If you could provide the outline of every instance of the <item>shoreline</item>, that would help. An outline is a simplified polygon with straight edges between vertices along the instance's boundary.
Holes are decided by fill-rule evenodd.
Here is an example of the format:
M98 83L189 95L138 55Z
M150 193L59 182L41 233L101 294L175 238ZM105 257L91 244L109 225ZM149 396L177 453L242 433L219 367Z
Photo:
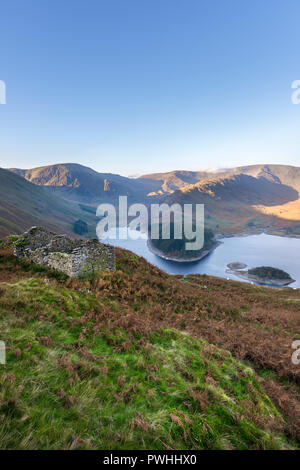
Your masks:
M243 231L239 232L223 233L221 232L216 234L216 239L228 238L241 237L245 237L249 236L266 234L266 235L282 237L283 238L291 238L300 239L300 235L294 234L289 234L283 233L279 231L271 231L263 229L262 230L252 231Z
M152 246L152 245L149 238L147 240L147 246L150 252L155 255L167 261L169 261L181 263L189 263L196 262L200 261L211 253L219 246L223 243L219 240L215 240L215 242L213 246L208 250L203 251L200 256L193 258L187 259L183 259L181 258L168 256L156 248Z
M245 279L256 284L265 286L278 288L282 287L286 287L295 282L297 282L293 279L277 279L269 280L248 274L248 271L244 271L236 270L228 268L225 272L231 274L232 274L242 279Z
M172 268L169 274L177 274L174 270L180 269L180 273L184 269L184 265L194 264L196 272L198 270L197 263L206 258L219 246L224 244L226 239L229 238L242 237L241 234L237 234L224 237L224 235L220 233L215 235L214 245L208 250L203 251L200 256L189 259L182 259L170 256L167 255L161 252L151 245L151 240L144 238L144 242L146 246L147 251L162 260L174 263ZM224 265L224 272L210 275L217 277L226 278L226 273L227 273L232 275L231 279L243 282L247 282L272 288L282 288L289 287L293 289L299 289L299 287L293 287L294 283L297 283L298 278L288 279L281 281L273 282L269 280L262 279L248 278L240 271L233 269L227 271ZM154 260L149 262L158 266L167 273L169 269L158 264ZM244 237L255 235L252 233L243 234ZM147 255L143 254L139 256L143 256L147 259ZM176 268L176 264L182 267ZM135 252L131 246L131 251ZM293 237L285 237L288 238L295 238ZM276 235L272 234L275 238Z

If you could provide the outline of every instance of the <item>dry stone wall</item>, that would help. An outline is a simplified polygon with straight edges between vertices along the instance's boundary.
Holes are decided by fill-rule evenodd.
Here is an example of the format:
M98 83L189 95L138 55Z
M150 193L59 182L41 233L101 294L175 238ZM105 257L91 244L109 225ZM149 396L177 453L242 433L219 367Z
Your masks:
M41 227L33 227L26 232L15 242L14 251L15 256L27 259L37 264L44 265L63 272L71 277L86 276L93 274L99 271L115 271L115 252L114 247L101 243L96 239L89 239L83 240L75 239L73 240L64 235L59 235L47 231Z

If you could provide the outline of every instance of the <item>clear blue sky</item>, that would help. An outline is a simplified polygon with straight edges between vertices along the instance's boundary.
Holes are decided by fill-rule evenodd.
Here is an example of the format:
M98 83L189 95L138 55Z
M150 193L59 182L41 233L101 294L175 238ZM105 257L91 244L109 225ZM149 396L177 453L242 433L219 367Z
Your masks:
M0 166L26 168L60 162L77 162L101 171L132 175L156 171L209 168L261 163L285 163L300 165L300 106L291 104L291 82L300 78L299 46L300 42L300 0L25 0L1 2L0 55L0 79L7 83L7 105L0 105Z

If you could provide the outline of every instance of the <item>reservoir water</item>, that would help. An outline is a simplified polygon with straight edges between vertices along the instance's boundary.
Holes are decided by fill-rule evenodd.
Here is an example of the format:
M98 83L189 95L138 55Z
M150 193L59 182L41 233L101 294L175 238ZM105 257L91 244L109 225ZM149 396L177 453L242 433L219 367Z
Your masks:
M249 269L260 266L269 266L281 269L289 273L296 282L292 283L289 287L300 288L300 239L275 236L266 234L253 235L238 237L224 238L219 241L223 242L215 250L202 260L198 262L188 263L178 263L164 260L150 252L147 246L147 237L143 234L143 238L133 239L119 239L126 234L126 228L117 229L118 239L109 238L103 241L119 247L127 249L146 259L163 270L171 274L205 274L238 280L241 281L241 279L232 274L226 273L227 264L233 262L241 262L247 264ZM129 237L137 237L141 232L129 231Z

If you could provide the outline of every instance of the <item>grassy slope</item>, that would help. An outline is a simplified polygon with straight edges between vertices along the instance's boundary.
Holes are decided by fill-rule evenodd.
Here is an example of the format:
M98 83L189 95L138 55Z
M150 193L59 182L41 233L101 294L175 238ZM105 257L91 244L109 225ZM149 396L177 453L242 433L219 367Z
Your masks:
M297 298L291 289L270 294L269 290L202 276L194 276L184 281L164 273L137 256L122 250L118 250L118 270L114 273L103 273L93 280L72 280L44 268L20 263L6 249L0 253L0 323L1 339L8 345L7 364L0 372L0 448L96 448L119 449L138 448L165 449L295 448L297 433L295 394L291 380L292 374L277 348L278 364L274 363L274 349L268 353L258 350L255 358L255 348L275 332L276 320L273 324L269 318L258 317L255 326L261 325L262 338L256 328L256 342L252 342L252 366L235 360L229 352L208 343L209 338L218 346L226 345L238 357L248 359L229 338L235 329L244 347L249 328L263 305L281 301L282 318L285 323L283 335L294 339ZM263 390L263 386L274 396L273 402ZM280 411L276 398L285 405ZM254 372L253 366L260 370L261 377ZM240 300L233 305L237 292Z
M7 170L0 169L0 236L4 236L13 233L20 233L34 225L42 225L57 232L63 232L72 233L72 228L73 224L79 217L88 222L93 221L93 227L95 224L95 217L81 210L79 207L50 194L45 188L39 187L27 181L23 178Z

